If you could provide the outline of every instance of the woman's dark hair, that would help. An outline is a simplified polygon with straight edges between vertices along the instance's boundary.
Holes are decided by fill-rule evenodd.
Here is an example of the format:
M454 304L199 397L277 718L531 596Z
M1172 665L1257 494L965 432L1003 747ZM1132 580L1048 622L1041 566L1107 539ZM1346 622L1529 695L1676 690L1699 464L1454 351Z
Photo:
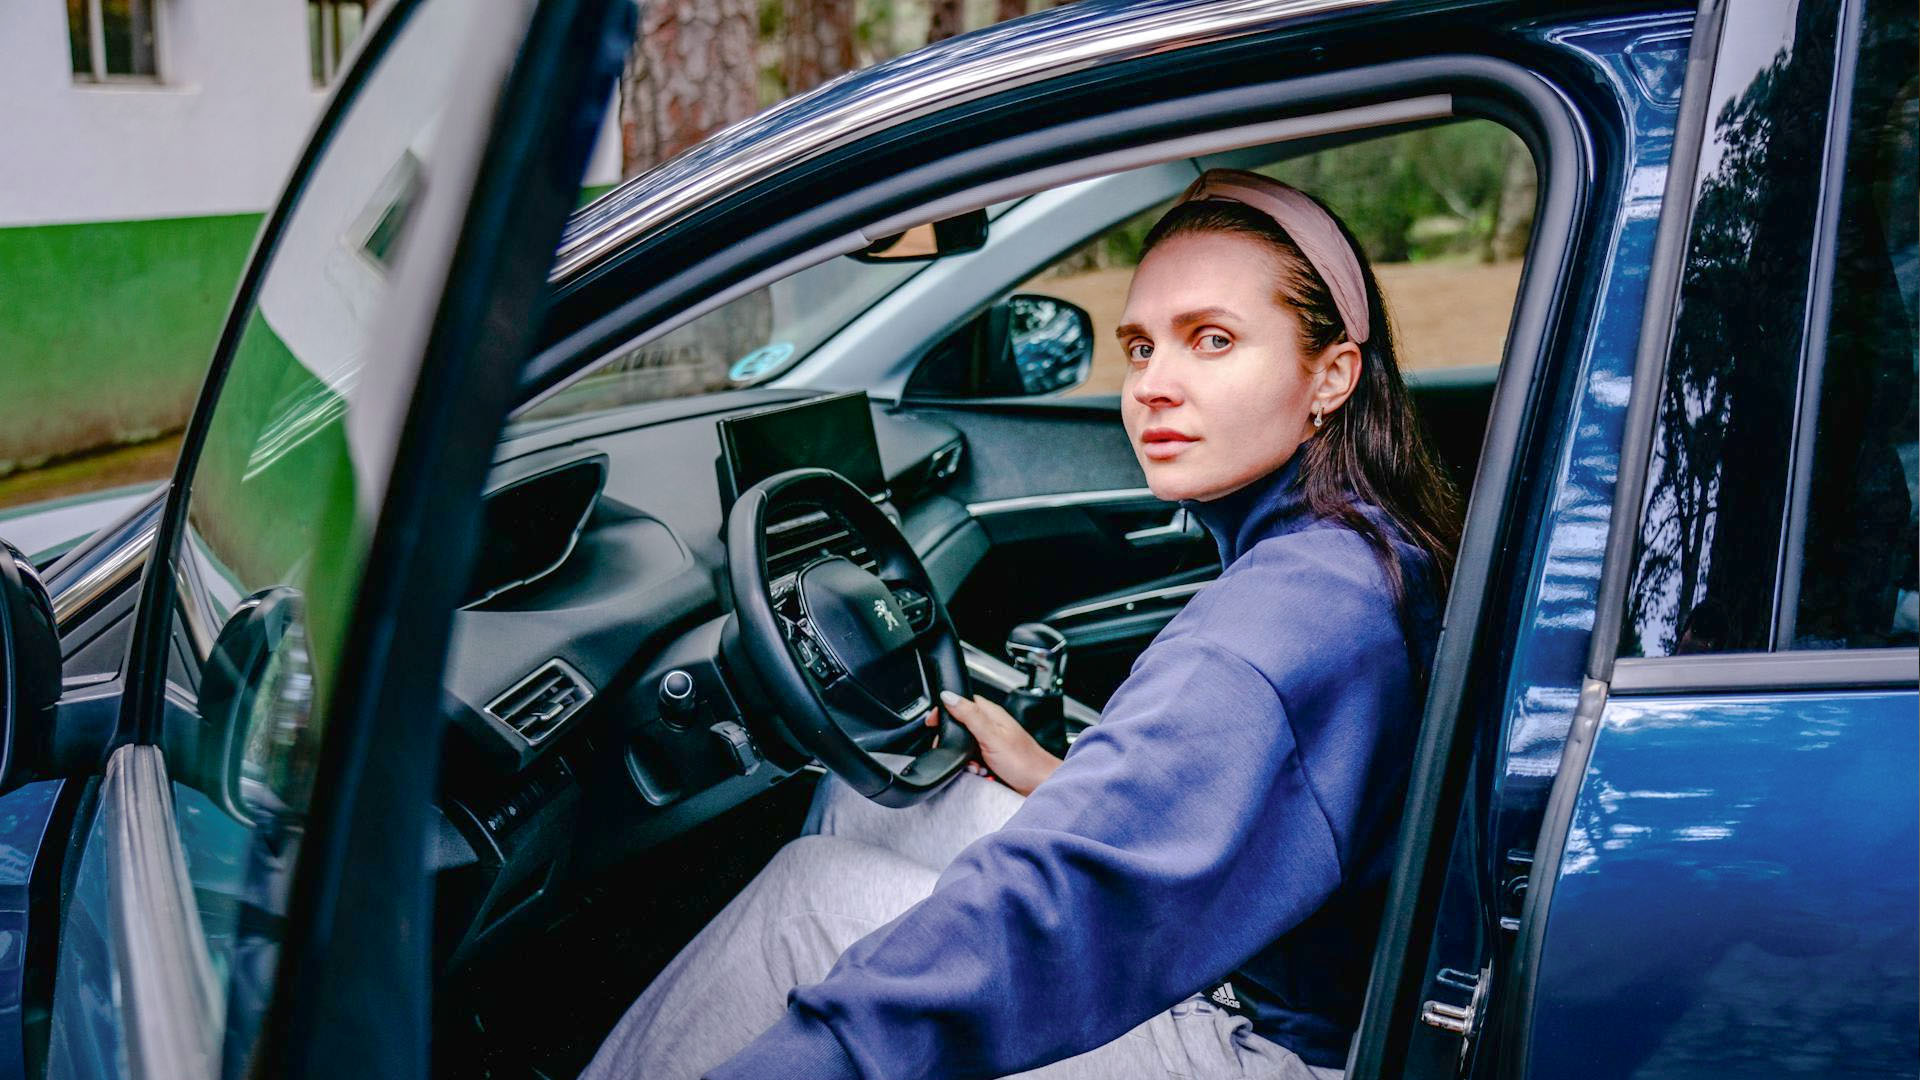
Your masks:
M1341 407L1326 415L1324 426L1300 447L1302 481L1310 513L1348 526L1366 540L1379 559L1404 624L1410 616L1410 601L1426 601L1437 609L1451 581L1460 531L1460 501L1457 489L1430 446L1397 364L1391 327L1371 265L1343 222L1332 215L1356 255L1363 279L1370 322L1357 385ZM1346 338L1346 331L1329 288L1282 227L1267 214L1241 203L1216 198L1179 203L1156 223L1144 238L1141 255L1172 236L1206 233L1242 234L1263 243L1277 258L1281 270L1275 298L1299 316L1302 350L1311 357ZM1402 540L1430 556L1432 569L1418 598L1408 596L1401 563L1384 528L1362 508L1376 506L1400 533Z

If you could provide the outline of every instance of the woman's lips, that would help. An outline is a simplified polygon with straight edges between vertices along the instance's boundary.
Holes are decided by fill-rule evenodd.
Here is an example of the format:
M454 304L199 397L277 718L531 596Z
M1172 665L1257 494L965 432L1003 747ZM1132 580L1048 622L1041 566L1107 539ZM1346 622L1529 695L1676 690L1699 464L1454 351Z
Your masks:
M1177 456L1193 443L1199 441L1198 437L1189 435L1169 428L1151 428L1141 433L1142 453L1151 460L1169 460Z

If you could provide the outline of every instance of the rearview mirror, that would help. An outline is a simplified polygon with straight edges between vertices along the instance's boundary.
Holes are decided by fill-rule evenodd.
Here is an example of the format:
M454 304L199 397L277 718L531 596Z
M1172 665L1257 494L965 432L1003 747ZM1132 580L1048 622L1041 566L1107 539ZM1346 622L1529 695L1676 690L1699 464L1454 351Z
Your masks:
M985 209L976 209L948 219L915 226L903 232L880 238L861 251L852 253L853 258L865 262L928 261L951 255L979 250L985 245L988 233L988 218Z
M0 539L0 795L36 778L48 758L62 680L62 660L57 628L49 595L33 564L13 545Z

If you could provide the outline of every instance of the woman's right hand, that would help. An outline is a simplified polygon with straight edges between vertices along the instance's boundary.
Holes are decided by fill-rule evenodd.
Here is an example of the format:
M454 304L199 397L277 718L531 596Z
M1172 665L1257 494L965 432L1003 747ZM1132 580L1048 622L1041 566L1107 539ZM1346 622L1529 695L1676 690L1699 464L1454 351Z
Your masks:
M970 700L944 690L941 694L942 705L950 715L970 732L979 746L986 768L1003 783L1023 796L1027 795L1058 768L1062 761L1037 743L1031 734L1001 706L977 694ZM927 715L927 724L938 725L938 710Z

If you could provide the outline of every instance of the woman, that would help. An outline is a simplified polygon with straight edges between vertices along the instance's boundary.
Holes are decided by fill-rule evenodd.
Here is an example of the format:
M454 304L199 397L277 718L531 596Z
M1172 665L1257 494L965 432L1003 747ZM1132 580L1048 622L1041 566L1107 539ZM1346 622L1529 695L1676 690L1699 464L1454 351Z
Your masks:
M944 706L977 737L993 781L968 776L906 812L873 807L835 783L824 785L805 837L789 845L658 977L605 1043L588 1077L995 1077L1033 1068L1044 1079L1338 1076L1358 1016L1388 879L1432 642L1457 534L1454 494L1421 438L1396 362L1376 283L1349 234L1321 204L1258 174L1212 170L1149 232L1118 333L1130 364L1121 399L1124 425L1154 494L1193 509L1218 543L1224 570L1146 649L1102 716L1059 761L991 702L948 698Z

